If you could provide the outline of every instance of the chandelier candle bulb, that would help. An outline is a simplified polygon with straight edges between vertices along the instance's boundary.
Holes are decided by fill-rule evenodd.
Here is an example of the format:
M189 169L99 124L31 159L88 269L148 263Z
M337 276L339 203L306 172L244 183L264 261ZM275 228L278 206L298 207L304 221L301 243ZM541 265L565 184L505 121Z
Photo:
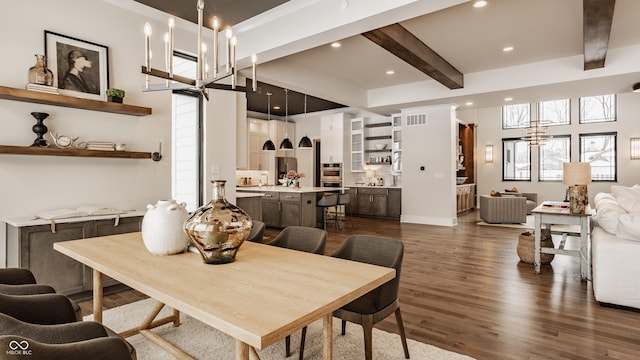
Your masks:
M171 56L169 54L169 34L167 31L164 35L165 51L165 70L168 74L169 72L169 60ZM170 80L166 79L166 86L169 87L170 85Z
M218 22L217 17L214 16L213 21L213 78L217 77L218 71L218 29L219 25Z
M202 24L203 18L204 0L198 0L197 4L198 24L197 36L198 58L198 64L201 65L197 67L197 71L196 86L201 86L203 78L203 56L202 43L203 45L202 36L203 26Z
M252 54L251 58L252 64L252 89L254 92L257 91L257 87L256 68L257 58L256 54ZM306 102L306 98L305 96L305 100Z
M232 31L230 27L227 27L226 32L225 30L226 40L226 70L227 74L230 73L231 69L231 39L233 35Z
M236 50L237 40L235 36L231 38L231 47L232 53L231 51L232 61L232 70L233 74L232 75L232 88L235 89L236 85L237 77L236 79L237 74L236 69Z
M150 67L150 61L151 57L150 48L150 37L152 33L152 29L150 24L148 22L144 24L145 42L145 62L146 72L149 73L151 68ZM145 88L149 90L150 84L150 80L149 75L145 75Z
M201 65L202 67L203 78L207 78L208 77L207 72L207 61L208 63L207 54L207 48L206 43L202 43L202 47L203 61Z
M175 20L172 16L168 20L169 33L168 45L169 43L168 50L168 72L170 77L173 77L173 63L174 41L174 36Z

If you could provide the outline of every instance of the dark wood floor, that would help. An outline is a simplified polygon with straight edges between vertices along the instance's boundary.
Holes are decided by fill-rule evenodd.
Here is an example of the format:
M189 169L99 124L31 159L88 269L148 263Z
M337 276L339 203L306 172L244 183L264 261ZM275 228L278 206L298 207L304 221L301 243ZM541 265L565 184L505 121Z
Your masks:
M401 239L405 244L405 254L401 278L400 301L408 338L481 359L640 359L640 312L601 306L594 300L591 283L580 280L579 262L577 258L556 255L551 265L543 266L542 274L535 274L532 265L520 262L516 252L517 241L520 229L476 225L477 214L472 212L459 218L460 225L453 227L420 225L360 218L354 218L354 228L348 224L341 230L329 229L327 254L332 253L347 235L354 234L374 234ZM106 296L105 306L110 307L137 300L145 296L134 291L128 291ZM392 316L375 326L390 332L396 332L396 324ZM90 302L81 302L85 314L91 311ZM266 234L273 236L278 230L268 229Z

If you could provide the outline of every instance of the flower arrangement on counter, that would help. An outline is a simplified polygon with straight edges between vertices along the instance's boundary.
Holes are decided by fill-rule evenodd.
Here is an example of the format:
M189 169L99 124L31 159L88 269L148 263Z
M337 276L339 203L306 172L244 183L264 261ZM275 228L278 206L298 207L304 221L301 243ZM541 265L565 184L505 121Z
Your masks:
M287 181L287 186L294 186L299 187L299 179L306 176L305 175L305 174L301 172L298 172L294 170L289 170L286 175Z

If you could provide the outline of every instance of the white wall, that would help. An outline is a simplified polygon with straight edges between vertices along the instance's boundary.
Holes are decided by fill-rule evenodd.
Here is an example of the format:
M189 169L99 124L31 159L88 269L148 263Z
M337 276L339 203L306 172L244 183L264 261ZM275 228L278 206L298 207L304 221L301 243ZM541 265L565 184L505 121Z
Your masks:
M532 151L532 181L502 181L502 137L522 137L522 130L501 130L501 107L474 110L458 111L458 118L477 123L476 134L476 171L477 195L489 194L491 190L502 190L514 187L525 192L537 192L539 201L547 200L560 201L564 198L566 186L559 182L538 182L538 151ZM571 161L579 161L579 134L617 131L617 169L618 179L617 183L609 182L593 182L588 186L589 196L591 200L597 192L608 192L611 184L631 185L640 183L640 161L629 159L629 138L640 136L640 127L638 123L638 115L640 111L640 94L632 93L617 94L617 121L609 123L589 124L578 124L578 98L571 98L571 125L549 127L550 135L561 135L568 134L572 135L571 144ZM494 144L494 163L485 163L484 158L485 144ZM532 104L532 116L536 116L536 104Z
M406 222L450 226L457 224L455 195L456 191L455 176L455 146L457 146L457 124L455 114L455 106L451 105L434 106L402 110L403 121L402 134L403 169L402 174L402 210L401 221ZM427 125L406 126L405 119L406 114L427 113Z
M125 103L151 107L153 115L138 117L5 100L0 100L0 144L26 146L31 144L36 137L31 128L35 122L29 113L35 111L50 113L45 123L51 131L80 137L79 141L100 140L127 143L127 150L157 152L159 141L163 142L163 158L159 163L146 159L133 159L0 155L0 218L33 215L41 210L66 207L76 207L83 204L100 204L120 208L144 210L146 205L171 196L171 154L166 151L171 148L171 94L167 92L141 92L144 76L139 72L144 60L142 25L149 20L155 30L152 46L153 54L163 54L162 32L165 24L101 1L65 0L27 0L14 3L9 11L0 12L0 30L2 34L5 56L0 57L1 85L16 88L25 88L28 70L35 62L34 54L44 54L44 29L109 47L110 86L126 90ZM209 106L211 113L206 117L222 127L218 133L209 128L209 134L217 140L211 146L216 150L207 152L207 164L220 163L224 176L235 185L235 112L242 107L241 100L228 99L227 95L219 102L215 94ZM176 49L195 44L194 34L181 30L176 32ZM0 249L4 249L5 231L0 231ZM155 67L162 67L161 63L152 62ZM33 14L48 14L51 16L37 16ZM0 265L4 256L0 251Z

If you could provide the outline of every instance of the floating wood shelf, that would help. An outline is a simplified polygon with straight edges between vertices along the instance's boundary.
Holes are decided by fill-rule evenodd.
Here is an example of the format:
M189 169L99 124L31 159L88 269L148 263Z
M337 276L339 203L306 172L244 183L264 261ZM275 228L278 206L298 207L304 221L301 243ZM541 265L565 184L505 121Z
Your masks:
M0 99L11 100L43 104L82 109L96 111L113 113L137 116L141 116L150 115L152 112L152 108L103 101L79 98L58 94L52 94L41 92L8 87L0 86Z
M385 127L387 127L392 125L392 123L390 122L381 122L383 123L378 123L366 124L365 127L366 128Z
M384 135L380 136L370 136L365 138L365 140L381 140L392 139L392 136L390 135Z
M119 151L88 150L71 148L65 149L61 148L49 147L16 146L15 146L0 145L0 154L38 155L63 156L91 157L114 158L147 159L152 158L152 154L147 152Z
M365 150L365 153L380 152L392 153L390 152L393 150L389 149L385 149L379 150L375 149L371 149L369 150Z

